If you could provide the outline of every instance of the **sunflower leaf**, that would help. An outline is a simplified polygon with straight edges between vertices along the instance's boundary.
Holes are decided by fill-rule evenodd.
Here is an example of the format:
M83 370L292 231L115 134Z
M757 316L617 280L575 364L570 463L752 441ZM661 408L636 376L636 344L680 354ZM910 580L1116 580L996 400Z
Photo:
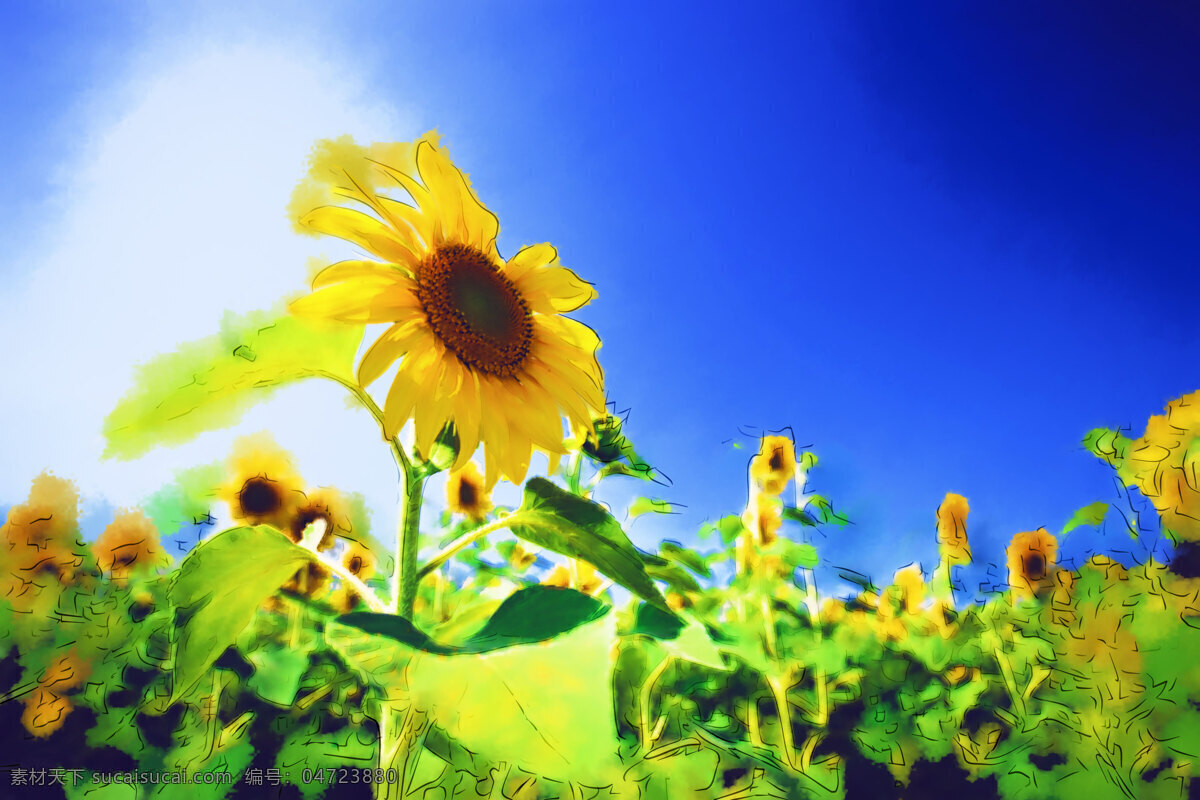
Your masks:
M1103 522L1107 514L1109 507L1106 502L1096 502L1075 511L1073 515L1064 527L1060 535L1064 537L1074 529L1081 526L1098 526Z
M725 663L702 623L694 619L681 619L675 616L665 614L659 609L643 602L637 609L633 633L655 638L673 656L721 671L728 671L729 667Z
M178 699L195 684L252 620L260 605L313 556L293 543L283 534L268 526L230 528L197 545L180 564L168 591L168 598L175 611L175 649L172 702Z
M669 611L665 600L647 573L645 556L632 543L615 518L600 505L567 492L548 480L538 477L526 483L522 506L514 516L514 524L509 527L516 536L540 547L590 563L601 572L643 599Z
M341 616L327 625L325 636L331 647L383 694L394 708L409 707L426 714L452 740L489 763L507 762L553 780L585 780L601 785L614 779L618 741L611 705L612 660L610 653L616 638L615 618L605 604L574 590L539 585L520 590L505 600L479 632L457 647L435 642L404 619L390 615L360 613Z
M363 326L318 322L282 314L258 312L239 317L227 314L217 335L182 345L176 352L156 357L138 368L133 388L122 398L103 423L106 444L103 458L134 459L158 446L181 444L201 433L234 425L252 404L265 398L281 384L325 373L353 382L353 364L364 330Z

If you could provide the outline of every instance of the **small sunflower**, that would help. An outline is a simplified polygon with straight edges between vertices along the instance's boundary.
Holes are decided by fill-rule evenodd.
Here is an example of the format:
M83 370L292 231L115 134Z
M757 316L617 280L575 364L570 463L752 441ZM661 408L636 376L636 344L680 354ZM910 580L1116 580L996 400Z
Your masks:
M135 569L150 569L165 565L170 558L161 545L158 531L151 520L140 510L129 510L116 513L113 521L98 538L93 545L98 567L117 581L124 581Z
M62 727L73 708L73 704L67 695L83 683L90 671L90 665L79 657L73 650L54 660L41 675L35 688L25 698L22 722L27 731L36 738L48 737Z
M920 614L928 592L920 565L913 563L895 572L893 581L893 585L902 603L905 613L912 615Z
M969 564L972 558L966 531L966 522L969 510L967 498L954 493L947 493L937 512L937 525L938 541L942 555L953 564Z
M331 549L335 542L335 535L351 533L352 528L349 512L341 494L332 488L324 487L301 495L302 499L293 514L285 531L293 541L299 543L303 537L304 530L315 521L322 519L325 523L325 531L316 549L321 552Z
M44 576L62 585L72 583L83 562L86 549L78 536L79 495L75 483L44 472L33 480L26 502L10 507L5 522L0 527L0 554L21 581L42 585L36 578Z
M384 434L391 439L412 418L418 451L428 453L443 426L453 421L461 442L454 468L461 468L483 443L488 488L502 476L518 484L525 478L534 447L550 455L552 472L564 451L562 421L565 412L574 430L593 431L592 420L604 412L603 374L595 356L601 342L589 327L561 315L581 308L597 296L591 286L559 263L557 251L548 244L527 246L505 261L497 252L498 219L482 205L469 183L431 133L412 144L357 146L347 137L317 144L308 177L294 193L292 207L302 231L336 236L357 245L380 260L351 260L334 264L315 276L312 293L292 303L293 313L357 324L388 323L392 326L375 341L358 366L358 383L367 388L397 360L401 360L384 404ZM400 188L409 196L404 203L383 193L381 184ZM344 200L356 201L372 214L335 204Z
M375 555L363 544L354 540L347 540L342 557L342 564L350 573L364 582L374 575L377 567L377 561ZM330 598L331 605L342 613L348 613L356 607L361 599L358 594L352 587L344 585L333 592Z
M596 595L607 583L603 575L596 571L594 566L584 560L576 560L576 578L574 588L585 594ZM555 567L547 577L542 581L543 585L559 587L571 587L573 582L570 568L564 565L560 565Z
M463 468L450 474L446 488L449 511L466 516L477 521L484 519L494 506L483 478L474 462L467 462Z
M303 489L304 484L289 453L277 445L268 433L263 433L242 437L235 442L233 453L229 460L229 481L220 489L220 497L227 502L236 521L246 525L270 525L281 531L287 532L304 498Z
M1057 550L1057 542L1054 536L1043 528L1036 531L1019 533L1014 536L1006 551L1009 574L1009 583L1016 599L1027 599L1044 594L1053 588L1054 580L1053 576Z
M772 495L780 495L795 475L796 461L794 444L788 437L771 435L762 438L759 453L751 460L750 473L763 491Z

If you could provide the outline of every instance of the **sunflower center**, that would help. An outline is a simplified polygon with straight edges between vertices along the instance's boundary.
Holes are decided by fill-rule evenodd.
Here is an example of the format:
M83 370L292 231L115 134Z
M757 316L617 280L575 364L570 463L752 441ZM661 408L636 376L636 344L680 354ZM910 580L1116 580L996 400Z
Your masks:
M783 467L783 458L779 449L773 450L768 462L769 469L773 472L779 472Z
M529 354L533 330L528 304L511 281L483 253L469 246L454 244L440 247L423 261L416 271L416 294L434 333L463 363L485 373L499 377L513 377L518 373Z
M282 504L282 497L273 482L266 478L256 477L248 480L243 486L238 498L244 515L261 516L271 514L280 508Z
M1039 580L1044 577L1045 569L1045 560L1040 554L1034 553L1025 556L1024 563L1026 576L1032 580Z
M459 503L462 508L469 510L476 508L478 504L478 492L476 487L471 483L464 481L459 488Z

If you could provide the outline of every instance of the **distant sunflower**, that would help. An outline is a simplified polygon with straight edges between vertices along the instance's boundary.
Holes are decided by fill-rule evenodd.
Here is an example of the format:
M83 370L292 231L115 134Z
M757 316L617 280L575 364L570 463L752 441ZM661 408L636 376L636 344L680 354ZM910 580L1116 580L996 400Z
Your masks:
M358 366L358 383L366 388L400 358L400 364L384 403L384 433L390 439L412 418L419 452L429 453L442 427L453 421L461 444L454 468L461 468L483 443L488 488L502 476L518 484L526 475L534 446L550 455L553 468L564 451L562 421L565 412L574 430L592 430L592 421L604 411L603 374L595 355L601 343L590 327L560 315L580 308L597 296L589 283L559 264L556 249L548 244L530 245L504 260L497 251L498 223L431 133L412 144L359 147L347 137L317 145L308 179L299 186L291 204L301 230L340 237L368 251L381 261L350 260L334 264L315 276L312 293L293 302L293 313L352 323L391 323L391 327L374 342ZM413 204L383 195L380 183L400 186ZM372 214L334 204L346 199L363 204Z
M332 488L324 487L301 495L302 499L293 512L286 532L294 542L300 542L307 527L318 520L325 521L325 531L316 549L321 552L331 549L335 542L335 536L339 533L350 533L351 525L348 511L342 495Z
M787 436L764 436L761 441L760 452L751 460L750 472L762 490L768 494L779 495L795 476L796 462L794 443Z
M1029 598L1042 595L1051 590L1054 584L1054 566L1057 555L1057 542L1054 536L1044 529L1031 532L1023 532L1015 535L1006 551L1010 585L1016 598Z
M266 432L239 438L235 443L233 453L229 460L229 479L220 491L221 498L227 502L236 521L246 525L270 525L283 532L289 532L294 518L303 500L303 481L299 475L290 454L276 444Z
M966 522L969 511L969 505L966 497L953 493L947 493L937 512L937 526L938 540L942 554L952 564L969 564L972 557L966 530Z
M484 519L494 506L482 476L473 462L467 462L462 469L452 473L447 482L447 496L448 506L451 511L471 518L478 521Z
M150 569L165 565L170 558L161 545L158 531L151 520L140 510L130 510L116 513L113 521L97 539L93 545L98 567L118 582L125 580L133 570Z
M71 584L83 566L86 547L80 540L78 527L79 495L74 483L44 471L33 480L27 500L10 508L0 530L0 560L8 570L5 582L29 583L38 587L48 585L44 579L63 585Z

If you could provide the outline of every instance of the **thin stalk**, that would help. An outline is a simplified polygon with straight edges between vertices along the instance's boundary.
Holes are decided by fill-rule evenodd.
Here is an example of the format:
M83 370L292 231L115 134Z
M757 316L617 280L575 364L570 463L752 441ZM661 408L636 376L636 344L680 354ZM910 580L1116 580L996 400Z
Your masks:
M670 664L672 658L669 652L661 663L653 670L644 683L641 692L640 726L642 749L648 751L654 740L650 722L651 712L650 707L653 689L655 685Z
M820 616L820 608L813 569L803 569L802 574L805 585L805 606L808 612L815 641L819 646L823 638L823 631ZM826 669L820 667L814 675L817 698L817 712L814 722L819 726L826 726L829 718L829 701ZM803 510L808 501L803 492L808 473L801 467L801 461L797 460L794 475L795 505L798 510Z
M518 524L522 520L520 511L469 531L446 546L415 572L418 580L422 579L458 553L479 539L491 533L514 524Z

